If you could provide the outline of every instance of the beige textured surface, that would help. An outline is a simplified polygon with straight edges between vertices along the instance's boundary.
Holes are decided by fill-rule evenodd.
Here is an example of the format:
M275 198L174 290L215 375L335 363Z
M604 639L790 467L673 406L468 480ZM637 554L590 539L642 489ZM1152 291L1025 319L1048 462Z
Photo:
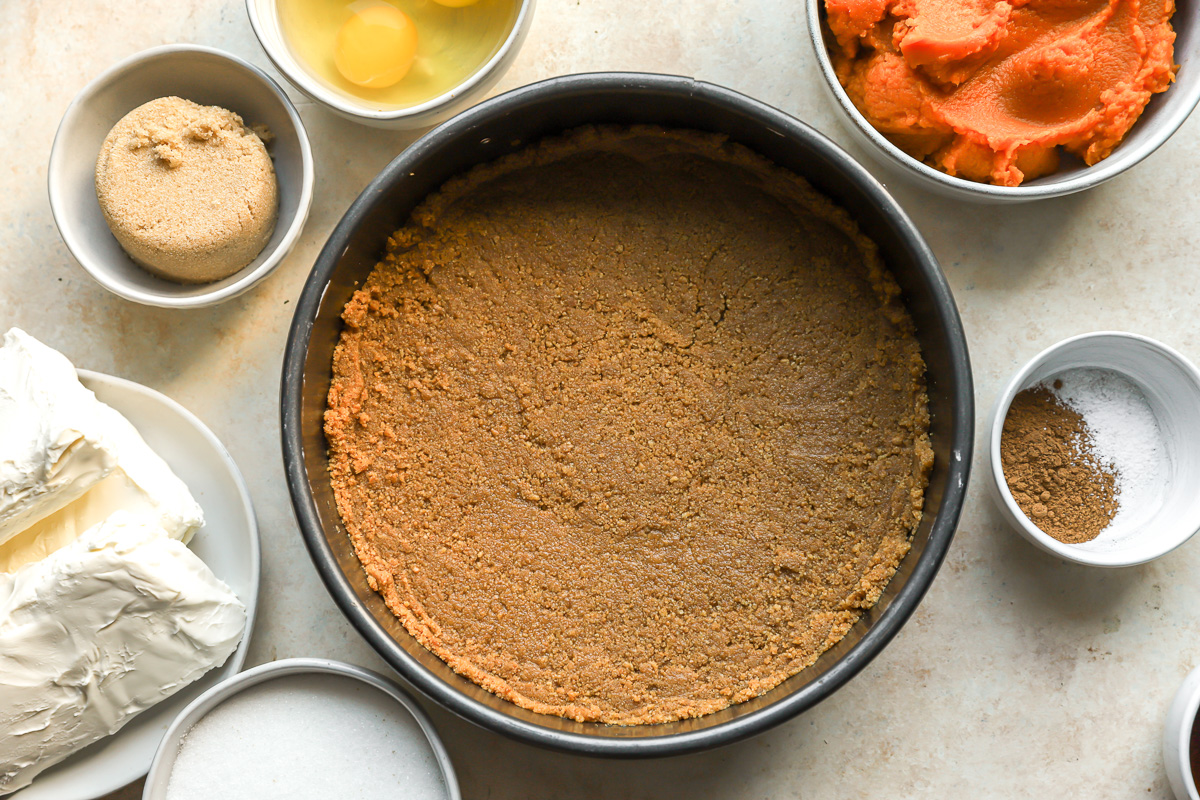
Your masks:
M990 797L1170 798L1160 757L1160 726L1173 692L1200 655L1200 541L1147 566L1111 572L1067 565L1035 550L1005 527L986 494L978 452L971 495L948 561L914 618L880 657L842 691L817 709L761 737L712 753L660 761L615 764L541 752L473 728L434 709L434 720L451 750L466 798L805 798ZM278 374L292 303L323 240L359 189L413 136L361 128L304 103L300 108L313 140L318 176L312 217L296 251L262 287L217 308L186 312L146 308L110 296L73 263L53 226L45 191L45 165L57 121L76 91L103 68L137 50L166 42L191 41L226 48L266 67L239 0L147 0L135 7L111 2L7 0L0 2L0 102L8 129L0 156L0 325L19 325L85 366L145 383L174 397L204 419L224 441L247 476L262 524L264 568L260 615L248 664L291 655L333 656L373 667L383 666L328 600L294 529L280 465L277 404ZM1195 243L1200 233L1200 119L1194 119L1141 167L1090 193L1013 209L973 207L893 186L941 260L962 310L972 351L981 420L1006 377L1041 348L1068 335L1104 327L1147 333L1200 359ZM639 69L694 75L754 94L847 143L819 89L798 0L632 4L608 0L541 0L529 41L499 90L568 71Z

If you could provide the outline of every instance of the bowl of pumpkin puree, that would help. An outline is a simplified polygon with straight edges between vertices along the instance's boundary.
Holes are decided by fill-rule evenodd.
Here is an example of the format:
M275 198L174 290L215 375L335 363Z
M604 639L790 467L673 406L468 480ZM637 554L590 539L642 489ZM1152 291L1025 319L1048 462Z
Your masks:
M964 199L1000 202L1059 196L1095 186L1134 166L1158 148L1176 131L1200 99L1200 81L1187 66L1194 48L1194 8L1176 6L1173 0L808 0L810 34L827 87L854 136L886 165L941 193Z

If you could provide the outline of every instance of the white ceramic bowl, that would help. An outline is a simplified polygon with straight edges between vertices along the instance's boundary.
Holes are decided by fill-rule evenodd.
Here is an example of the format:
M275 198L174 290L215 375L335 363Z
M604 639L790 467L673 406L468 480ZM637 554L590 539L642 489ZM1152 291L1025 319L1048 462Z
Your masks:
M348 119L375 127L399 129L414 129L430 127L444 121L481 100L511 65L526 37L533 18L535 0L521 0L517 17L505 40L495 54L469 77L447 93L415 106L400 108L383 108L335 89L319 78L294 56L286 41L280 25L276 0L246 0L246 8L254 31L272 63L295 87L318 103Z
M247 626L241 642L226 662L176 694L140 714L114 734L91 745L38 775L30 786L11 795L10 800L89 800L119 789L146 774L163 735L176 715L201 693L238 673L247 657L255 616L260 574L260 549L258 529L247 486L238 468L219 440L200 420L167 396L134 382L86 370L78 370L81 382L101 400L126 416L153 449L185 483L204 511L205 523L188 546L246 604Z
M1178 548L1200 528L1200 424L1200 372L1187 358L1162 343L1136 334L1120 332L1095 332L1066 339L1041 352L1015 374L999 395L993 408L989 429L988 462L992 494L1004 516L1016 530L1039 547L1071 562L1102 567L1129 566L1148 562ZM1077 368L1111 369L1141 389L1157 419L1165 441L1169 463L1168 488L1160 509L1147 523L1111 539L1104 536L1081 544L1065 544L1042 532L1019 508L1004 479L1000 449L1004 421L1015 394L1062 372Z
M1188 674L1176 694L1168 711L1163 733L1163 751L1164 765L1168 780L1177 800L1200 800L1200 796L1192 776L1189 751L1193 725L1200 710L1200 666Z
M1094 166L1078 165L1065 167L1057 172L1013 187L995 186L950 176L908 155L890 142L871 125L855 107L838 81L829 55L828 44L834 40L825 22L825 0L806 0L810 40L827 94L839 111L839 118L852 137L890 173L941 195L961 200L989 203L1011 203L1061 196L1097 186L1138 164L1164 143L1183 123L1200 100L1200 62L1197 58L1200 6L1194 3L1179 3L1172 20L1176 35L1174 58L1179 67L1174 84L1165 92L1154 96L1138 121L1111 155Z
M309 141L301 119L282 89L261 70L235 56L207 47L177 44L142 51L115 65L88 84L71 103L63 117L53 144L48 169L49 199L55 222L71 254L95 280L115 294L136 302L161 307L198 307L216 304L247 291L271 273L295 246L309 213L313 194L314 169ZM263 250L250 265L221 281L188 286L158 278L137 265L124 251L109 230L95 194L94 171L101 144L112 126L131 110L151 100L173 95L207 105L219 105L240 114L248 125L265 124L275 137L267 149L273 159L278 186L279 212L275 230Z
M346 663L318 658L293 658L268 663L248 670L210 689L185 708L174 721L163 738L145 783L143 800L161 800L165 798L172 771L183 739L200 719L232 696L252 687L274 679L305 674L329 674L357 680L375 689L398 704L406 710L426 740L440 769L446 800L460 800L461 796L450 758L427 715L411 697L391 681L374 672ZM332 759L327 766L335 771L338 765ZM408 796L402 788L397 790L397 796ZM364 727L379 721L364 721ZM297 730L296 737L302 737L305 732Z

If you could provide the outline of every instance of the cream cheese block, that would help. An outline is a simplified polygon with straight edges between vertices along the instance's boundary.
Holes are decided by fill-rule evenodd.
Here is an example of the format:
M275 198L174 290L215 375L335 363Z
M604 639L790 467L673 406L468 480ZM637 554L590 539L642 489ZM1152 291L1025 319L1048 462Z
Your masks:
M160 525L170 537L187 542L203 522L202 511L186 487L121 414L101 402L81 384L71 363L62 355L15 327L5 334L0 351L0 569L8 572L47 554L121 508L142 515Z
M167 537L161 526L141 515L119 512L59 550L10 574L0 574L0 796L27 786L38 773L87 745L120 729L128 720L225 662L243 636L247 612L237 597L184 543Z

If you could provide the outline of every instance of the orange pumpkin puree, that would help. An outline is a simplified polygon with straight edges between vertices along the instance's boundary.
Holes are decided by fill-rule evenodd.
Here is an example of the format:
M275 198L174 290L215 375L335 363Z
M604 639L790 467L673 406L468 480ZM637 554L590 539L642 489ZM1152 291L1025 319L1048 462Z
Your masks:
M903 151L949 174L1010 187L1057 170L1061 149L1093 165L1109 155L1136 121L1153 93L1164 91L1174 79L1172 14L1175 0L826 0L828 25L837 42L831 53L837 75L854 104L872 125Z

